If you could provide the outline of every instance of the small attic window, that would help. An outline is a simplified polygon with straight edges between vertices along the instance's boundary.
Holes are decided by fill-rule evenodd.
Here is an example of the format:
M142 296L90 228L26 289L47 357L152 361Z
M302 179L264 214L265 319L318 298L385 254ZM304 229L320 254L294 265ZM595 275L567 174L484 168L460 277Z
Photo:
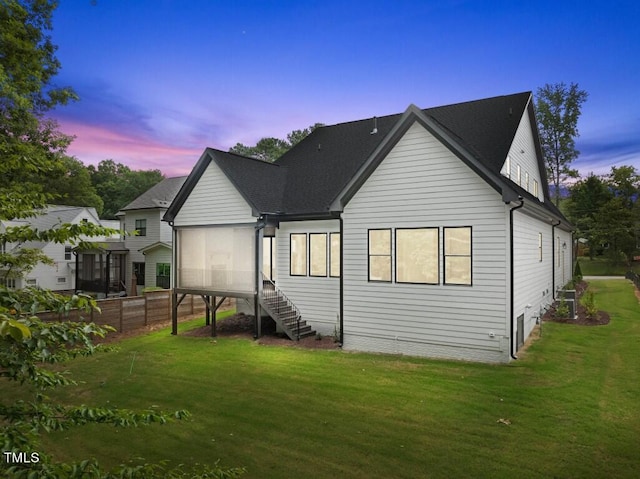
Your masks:
M507 178L511 178L511 161L510 156L507 156L504 167L504 174Z
M520 165L516 165L516 182L519 186L523 186L522 185L521 169Z
M533 195L537 197L539 196L539 186L538 181L534 179L533 182Z

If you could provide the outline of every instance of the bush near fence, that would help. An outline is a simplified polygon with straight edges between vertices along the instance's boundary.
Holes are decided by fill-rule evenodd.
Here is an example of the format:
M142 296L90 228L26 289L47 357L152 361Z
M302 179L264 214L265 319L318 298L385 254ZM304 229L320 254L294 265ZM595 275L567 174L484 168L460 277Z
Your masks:
M112 327L118 332L128 332L148 325L170 321L172 317L171 298L171 290L147 291L140 296L136 296L98 300L97 302L101 312L94 311L80 314L78 310L72 310L68 315L52 312L46 312L38 313L38 317L45 321L59 321L63 320L76 321L84 320L101 325L108 325ZM190 317L205 314L206 306L201 297L196 295L187 295L178 307L178 320ZM228 297L220 309L227 309L232 307L232 299Z

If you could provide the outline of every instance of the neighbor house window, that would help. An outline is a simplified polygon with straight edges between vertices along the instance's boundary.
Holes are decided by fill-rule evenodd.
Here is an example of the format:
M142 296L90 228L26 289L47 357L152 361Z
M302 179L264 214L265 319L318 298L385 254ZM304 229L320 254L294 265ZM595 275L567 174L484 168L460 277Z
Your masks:
M37 285L37 280L35 279L28 279L27 278L26 283L29 286L33 286Z
M307 276L307 237L306 232L302 234L290 234L290 276Z
M534 179L533 182L533 195L537 198L539 194L539 186L538 181Z
M543 259L543 255L542 238L542 233L539 233L538 236L538 256L540 263Z
M472 231L471 227L444 227L444 283L455 285L472 285L472 257L471 253Z
M415 228L413 229L395 229L396 239L395 245L396 251L396 282L403 283L439 284L439 266L438 262L439 252L439 228Z
M65 246L65 260L71 260L72 258L72 247L70 246Z
M391 282L391 229L376 229L368 231L368 243L369 281Z
M133 268L133 272L136 281L136 285L141 286L145 286L145 263L141 262L133 262L132 266Z
M64 277L57 277L57 283L61 284L62 283L66 283L66 278Z
M340 244L340 233L330 233L330 277L340 277L341 273L341 267Z
M6 288L11 289L15 289L16 287L16 279L14 278L5 278L4 280L4 284Z
M325 233L317 234L319 233L309 233L310 267L310 276L327 277L327 234Z
M137 233L138 236L146 236L147 232L147 220L145 219L136 219L135 222L135 229Z
M156 286L166 289L170 288L170 263L156 263Z

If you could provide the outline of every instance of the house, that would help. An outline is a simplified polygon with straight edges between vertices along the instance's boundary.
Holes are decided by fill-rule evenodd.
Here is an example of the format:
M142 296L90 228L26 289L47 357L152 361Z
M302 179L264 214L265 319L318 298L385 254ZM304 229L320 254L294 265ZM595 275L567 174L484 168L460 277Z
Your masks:
M87 259L83 262L83 254L79 255L72 244L61 244L53 242L31 242L20 245L14 244L2 244L3 249L9 251L16 248L37 248L54 261L54 265L39 264L32 270L25 275L20 277L3 276L5 286L12 288L19 289L29 286L37 286L42 288L61 292L77 290L77 263L78 259L87 269L92 262L88 257L94 255L87 253ZM18 226L30 226L35 229L40 230L54 229L58 226L64 224L78 224L86 222L102 226L111 227L118 226L100 220L94 207L50 205L39 215L32 218L1 222L0 227L4 231L7 227ZM106 244L113 245L116 238L97 237L84 239Z
M125 282L129 295L140 293L142 289L153 287L170 288L170 283L172 240L172 231L170 226L161 220L168 207L180 189L187 176L164 179L152 187L120 210L117 214L120 221L120 228L124 231L136 231L137 235L128 235L124 237L124 244L127 251Z
M309 329L322 334L337 334L344 349L505 363L512 360L559 289L572 278L572 226L551 202L536 125L532 93L528 92L426 109L410 105L404 113L320 127L272 164L207 148L163 217L173 227L175 264L173 276L175 306L185 294L200 294L214 308L218 297L244 298L294 338ZM256 320L256 335L261 335L261 320ZM174 305L174 335L177 331L176 309Z

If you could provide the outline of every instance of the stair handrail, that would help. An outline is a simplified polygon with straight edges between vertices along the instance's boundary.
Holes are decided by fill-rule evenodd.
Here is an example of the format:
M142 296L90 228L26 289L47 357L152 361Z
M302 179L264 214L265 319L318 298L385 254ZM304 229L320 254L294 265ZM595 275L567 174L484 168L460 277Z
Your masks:
M300 328L301 312L289 298L283 293L281 289L277 287L275 283L262 272L261 271L263 282L262 295L264 299L268 299L268 297L265 293L266 289L264 287L265 283L269 284L273 289L268 291L273 291L273 296L277 299L282 298L295 314L296 320L296 335L298 342L300 339ZM276 301L277 309L275 312L280 318L280 301Z

